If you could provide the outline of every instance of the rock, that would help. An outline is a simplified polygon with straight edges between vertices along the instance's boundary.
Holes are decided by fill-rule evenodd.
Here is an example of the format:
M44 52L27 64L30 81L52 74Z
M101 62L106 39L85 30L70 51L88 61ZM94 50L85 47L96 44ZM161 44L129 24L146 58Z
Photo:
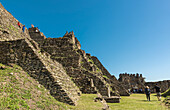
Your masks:
M13 75L13 73L8 73L11 75Z

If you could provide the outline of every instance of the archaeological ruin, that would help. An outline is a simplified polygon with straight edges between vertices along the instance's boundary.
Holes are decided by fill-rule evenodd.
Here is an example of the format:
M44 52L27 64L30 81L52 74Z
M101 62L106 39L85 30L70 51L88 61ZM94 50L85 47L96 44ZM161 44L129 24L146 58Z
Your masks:
M50 94L56 99L62 102L67 103L71 105L77 105L77 102L81 93L96 94L100 94L103 98L107 100L112 100L109 102L115 102L114 99L119 100L120 95L129 96L128 92L120 82L113 76L112 76L95 56L92 56L81 49L81 45L77 38L75 37L74 32L66 32L63 37L55 38L46 38L44 34L36 27L34 27L27 29L27 27L24 33L21 28L17 24L19 21L13 17L11 13L9 13L0 3L0 63L6 64L13 63L18 65L22 67L24 71L28 72L29 75L35 79L47 89L50 90ZM21 23L21 27L23 26Z
M22 23L20 28L17 24L19 21L13 17L11 13L9 13L0 3L0 63L5 64L11 64L11 63L19 65L25 71L47 89L49 90L51 95L57 100L71 105L76 105L82 93L87 94L97 94L102 97L97 98L113 103L120 102L120 96L130 96L129 89L144 89L146 85L153 89L157 83L161 88L162 92L163 92L170 88L170 80L166 80L157 82L145 82L145 78L141 74L135 73L137 74L120 73L118 81L115 76L110 74L97 57L90 54L81 49L81 45L79 41L75 36L73 31L71 32L66 32L63 37L55 38L48 38L36 27L34 27L27 29L27 27L24 33L21 28L23 25ZM154 92L154 90L151 91Z
M164 81L152 82L146 82L145 85L150 87L151 88L151 92L155 92L154 88L156 85L160 87L161 88L161 92L164 92L170 88L170 80L162 80Z
M164 92L170 88L170 80L166 80L155 82L147 82L145 81L145 77L142 76L142 74L137 74L139 73L134 74L123 73L119 74L119 78L118 80L126 89L126 90L130 89L130 90L134 89L133 90L137 89L138 90L142 89L144 93L144 88L147 86L149 86L152 93L153 92L154 94L155 90L154 88L156 85L159 86L161 88L161 92ZM132 90L131 92L133 92Z
M145 79L144 81L145 78L141 75L143 74L137 74L139 73L134 74L123 73L119 74L119 80L118 78L119 82L121 82L127 90L130 89L144 89L145 87Z

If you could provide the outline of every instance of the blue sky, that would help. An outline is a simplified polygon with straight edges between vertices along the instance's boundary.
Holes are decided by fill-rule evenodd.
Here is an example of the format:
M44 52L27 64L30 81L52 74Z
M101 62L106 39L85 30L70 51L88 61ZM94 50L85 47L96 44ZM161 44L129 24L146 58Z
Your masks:
M170 1L168 0L101 0L34 0L3 0L1 2L6 9L14 15L20 22L24 24L29 28L32 23L37 27L48 37L62 37L66 31L74 31L76 36L79 40L82 46L82 49L94 56L97 56L110 73L114 75L118 78L119 73L125 72L132 73L142 73L145 78L146 76L146 81L170 80L170 12Z

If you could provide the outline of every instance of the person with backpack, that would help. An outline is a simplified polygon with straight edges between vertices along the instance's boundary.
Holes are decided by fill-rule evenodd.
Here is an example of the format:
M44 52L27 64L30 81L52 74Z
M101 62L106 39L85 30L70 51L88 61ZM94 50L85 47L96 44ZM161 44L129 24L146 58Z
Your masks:
M146 86L145 91L146 97L148 102L149 100L150 102L150 90L148 86Z
M160 87L156 84L156 86L154 87L156 91L157 95L158 101L161 101L161 91Z

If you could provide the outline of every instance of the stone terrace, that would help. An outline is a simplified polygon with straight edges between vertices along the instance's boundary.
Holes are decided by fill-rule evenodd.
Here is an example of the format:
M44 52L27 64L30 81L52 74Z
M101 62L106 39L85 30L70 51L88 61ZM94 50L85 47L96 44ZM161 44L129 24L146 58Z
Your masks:
M113 87L111 88L110 84L107 82L106 82L101 71L93 62L91 58L89 58L85 51L81 50L81 46L79 42L76 37L75 37L73 32L66 32L66 33L63 37L59 38L46 38L41 35L41 34L34 31L35 30L34 28L30 28L29 31L30 34L32 39L36 38L35 39L35 41L38 42L41 48L41 51L45 51L49 53L51 56L51 58L59 62L64 66L67 73L72 79L75 83L80 89L83 93L96 93L97 91L103 95L103 96L118 95L115 90L117 90ZM38 33L39 35L40 40L37 39ZM44 38L44 42L42 39L40 38Z
M78 100L81 93L77 87L72 81L63 68L63 66L56 61L54 61L51 59L49 54L45 52L41 52L39 48L37 43L33 40L30 37L27 30L23 33L21 29L17 25L18 20L15 19L10 13L6 11L2 5L0 3L0 10L1 14L0 19L0 62L6 64L10 63L14 63L20 66L34 78L38 81L45 87L50 90L51 95L55 97L59 101L73 105L76 105Z

